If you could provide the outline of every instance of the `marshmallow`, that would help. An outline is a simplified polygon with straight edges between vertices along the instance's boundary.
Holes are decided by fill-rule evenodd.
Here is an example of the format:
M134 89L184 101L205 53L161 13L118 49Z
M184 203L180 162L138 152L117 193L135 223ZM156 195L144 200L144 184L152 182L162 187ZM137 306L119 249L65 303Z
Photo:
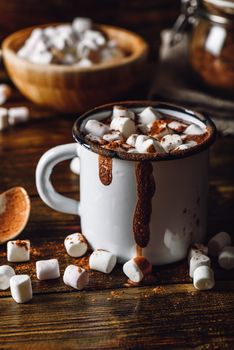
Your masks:
M214 279L214 275L213 270L208 266L204 265L196 268L193 274L193 283L195 288L199 290L208 290L213 288L215 284Z
M91 29L92 25L92 23L91 19L87 18L78 17L73 20L72 25L73 30L78 33L82 33L86 31L87 30Z
M130 110L125 107L117 105L113 107L113 111L112 118L121 117L125 117L129 118L133 120L135 120L135 114L134 112Z
M156 153L154 152L164 153L164 151L160 144L160 143L155 140L151 139L148 139L144 141L137 147L137 151L140 153Z
M2 265L1 267L0 265L0 290L5 290L9 288L10 284L10 280L15 274L15 273L14 269L10 266L6 265Z
M187 125L177 121L173 121L169 123L168 124L167 126L172 130L175 132L178 132L179 133L184 131L187 126Z
M146 275L150 274L152 270L152 266L148 261L147 259L142 256L138 257L136 257L126 262L123 266L123 271L128 278L132 281L136 283L139 283Z
M146 107L138 116L138 123L141 124L147 124L151 123L156 120L162 117L160 113L151 107Z
M207 256L199 253L191 257L189 264L189 274L192 279L195 269L201 266L205 265L210 267L210 258Z
M188 254L188 262L190 262L190 259L194 256L198 254L208 255L208 247L200 243L194 243L191 247Z
M9 108L8 112L9 118L9 124L11 125L15 125L20 124L26 122L29 118L29 109L26 107L11 107L13 108Z
M81 290L85 288L89 281L89 277L87 271L84 269L75 265L71 265L67 266L64 272L63 279L64 283L69 286L78 290Z
M32 56L31 54L30 56L30 60L32 63L39 64L48 64L52 63L53 58L53 54L51 52L45 51L43 52L33 52Z
M150 138L146 135L138 135L136 138L135 143L135 147L138 152L139 147L140 148L141 148L141 144L142 145L144 141L148 140Z
M219 233L212 237L208 243L208 249L209 255L214 256L218 256L222 249L226 246L230 246L231 244L231 239L230 235L226 232L219 232Z
M115 133L110 134L106 134L103 136L103 140L107 141L108 142L116 141L121 140L121 136L120 133L115 132Z
M184 134L189 135L201 135L205 133L205 129L203 129L197 125L196 124L192 124L190 125L184 130Z
M101 32L89 29L84 32L84 40L88 40L94 42L96 45L101 46L105 44L106 42L106 40L104 36Z
M64 243L65 247L68 254L69 255L73 257L80 257L84 255L87 251L88 247L86 240L82 234L80 233L74 233L69 235L65 238Z
M167 128L167 124L164 120L160 119L159 120L155 120L152 124L149 125L150 130L149 131L149 135L152 137L159 139L166 135L170 134L171 132L171 130Z
M32 294L32 289L31 280L29 276L27 275L14 275L10 280L10 286L12 298L18 303L25 303L31 300L33 295Z
M182 150L186 150L193 147L197 145L197 142L192 140L190 141L189 141L186 143L182 144L174 149L174 151Z
M101 137L103 137L103 135L109 132L109 127L106 125L96 120L94 120L90 119L92 120L88 120L85 126L85 131L87 134L90 133L94 136Z
M182 144L182 141L180 136L176 134L168 134L170 135L165 135L161 140L161 145L167 153L171 151Z
M9 98L11 96L12 92L12 91L9 85L4 84L0 84L0 105L4 104Z
M224 247L219 255L218 260L220 266L225 269L229 270L234 268L234 246L227 246L225 247Z
M5 130L8 126L8 110L6 108L0 107L0 130Z
M84 67L83 68L92 66L93 62L92 64L92 61L87 58L83 58L76 64L80 67Z
M8 241L7 246L7 260L10 262L22 262L29 261L30 257L30 241L28 240L18 240L14 241Z
M103 143L102 138L94 135L91 133L90 133L85 136L86 140L88 140L95 143L99 143L99 144Z
M126 141L127 144L133 147L135 147L136 140L139 135L137 134L133 134L129 136Z
M29 58L30 55L33 51L35 47L39 40L41 40L43 31L39 28L37 28L32 31L30 36L26 41L24 45L17 53L18 56L22 58Z
M110 252L104 250L98 249L99 250L95 250L90 256L89 260L89 264L91 269L99 271L105 273L110 273L113 269L116 264L117 260L116 256Z
M127 117L117 117L113 118L111 123L110 126L111 129L114 130L120 131L123 135L124 137L128 138L130 135L135 133L136 129L135 124L133 120Z
M80 159L77 157L75 157L75 159L74 157L70 163L70 169L74 174L79 175L80 173Z
M36 274L38 279L40 280L44 280L55 279L60 277L60 273L58 261L57 259L48 259L50 260L45 260L37 261L36 264Z

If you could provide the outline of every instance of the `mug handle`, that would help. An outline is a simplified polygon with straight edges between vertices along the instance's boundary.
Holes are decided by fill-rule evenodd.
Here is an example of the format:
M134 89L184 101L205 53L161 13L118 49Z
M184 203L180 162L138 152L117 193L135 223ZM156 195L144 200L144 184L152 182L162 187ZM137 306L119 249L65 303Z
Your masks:
M36 171L36 184L37 190L42 200L50 207L57 211L70 214L80 215L80 202L76 200L66 197L56 192L50 180L50 176L52 172L55 165L65 160L71 159L75 157L79 156L80 146L77 142L69 144L62 145L52 148L45 153L40 159L37 166Z

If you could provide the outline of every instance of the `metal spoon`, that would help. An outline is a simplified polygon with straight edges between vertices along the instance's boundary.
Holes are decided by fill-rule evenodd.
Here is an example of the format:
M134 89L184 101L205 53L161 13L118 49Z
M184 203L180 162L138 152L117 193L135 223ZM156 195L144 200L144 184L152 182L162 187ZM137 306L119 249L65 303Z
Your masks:
M14 187L0 194L0 244L1 244L9 240L14 238L20 234L26 225L29 217L30 211L30 200L28 195L25 189L21 187Z

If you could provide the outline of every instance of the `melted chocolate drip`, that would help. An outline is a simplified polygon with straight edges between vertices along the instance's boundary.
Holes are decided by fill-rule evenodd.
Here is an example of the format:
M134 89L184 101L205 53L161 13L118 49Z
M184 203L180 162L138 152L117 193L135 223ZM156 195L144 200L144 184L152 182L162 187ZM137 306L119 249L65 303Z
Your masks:
M112 180L112 158L99 155L99 177L103 185L107 186L111 184Z
M136 169L137 193L138 198L135 210L133 221L133 229L135 240L137 246L142 248L146 247L149 241L150 237L150 230L149 226L152 208L151 200L154 195L155 191L155 181L153 175L153 167L151 163L146 161L142 161L137 164ZM140 252L139 247L137 256Z

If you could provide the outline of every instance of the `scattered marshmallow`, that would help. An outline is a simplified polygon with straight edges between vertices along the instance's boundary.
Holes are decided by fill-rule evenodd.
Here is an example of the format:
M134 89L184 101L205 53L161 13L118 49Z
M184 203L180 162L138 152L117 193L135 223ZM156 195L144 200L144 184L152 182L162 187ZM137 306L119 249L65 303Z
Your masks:
M199 290L208 290L213 288L215 284L214 279L214 273L212 269L209 266L203 265L196 268L193 274L193 283L195 288Z
M8 120L10 125L15 125L20 124L26 122L29 118L29 109L26 107L11 107L13 108L9 108L8 113Z
M219 232L219 233L212 237L208 243L208 249L209 255L214 256L218 256L222 249L226 246L230 246L231 244L231 239L230 235L226 232Z
M219 265L223 268L229 270L234 268L234 246L225 246L220 253L218 259Z
M182 141L180 136L176 134L168 134L170 135L165 135L161 140L161 145L166 152L169 152L176 148L182 144Z
M28 240L17 240L13 241L8 241L7 246L7 260L10 262L22 262L29 261L30 257L30 241Z
M74 157L70 163L70 169L74 174L79 175L80 173L80 161L79 157Z
M201 243L194 243L191 247L188 254L188 262L190 262L190 259L195 255L199 254L208 255L208 247L204 245Z
M198 253L198 254L192 256L189 263L189 274L192 279L193 277L194 272L199 266L203 266L205 265L210 267L210 258L207 256L203 254Z
M136 257L126 262L123 266L123 271L128 278L133 282L138 283L147 275L151 273L152 269L152 266L147 259L142 256L138 257Z
M11 96L12 92L12 90L10 86L6 84L0 84L0 105L4 104L9 98Z
M15 274L15 273L14 269L10 266L6 265L2 265L1 267L0 265L0 290L7 290L9 288L10 284L10 280Z
M68 266L67 266L64 272L63 279L64 283L69 286L78 290L81 290L85 288L89 281L89 277L87 271L84 269L78 266L74 265L70 265Z
M124 137L128 138L130 135L135 133L136 129L136 128L135 124L133 120L127 117L116 117L112 119L110 126L111 129L114 130L120 131L122 133Z
M161 113L160 113L151 107L146 107L138 116L138 123L141 124L147 124L151 123L156 120L160 118L161 118Z
M205 129L203 129L197 125L193 124L189 125L184 131L184 134L189 135L201 135L205 133Z
M109 252L105 250L97 249L99 250L95 250L90 256L89 260L89 264L91 269L99 271L105 273L109 274L113 269L116 264L117 260L116 256L110 252Z
M92 120L88 120L85 126L85 131L86 133L90 133L94 136L101 137L103 137L103 135L109 132L109 127L101 122L97 121L98 120L94 120L90 119Z
M45 260L37 261L36 264L36 274L38 279L41 280L47 280L59 278L60 276L59 264L57 259L48 259L50 260Z
M25 303L31 300L33 295L32 290L32 286L30 277L27 275L14 275L10 280L10 286L12 298L18 303Z
M88 247L87 242L84 236L80 233L74 233L69 235L65 238L64 243L65 247L68 254L69 255L73 257L80 257L84 255L87 251Z
M8 122L8 110L6 108L0 107L0 130L4 130L8 128L9 123Z
M113 107L113 111L112 118L120 117L124 117L129 118L133 120L135 120L135 114L134 112L130 110L125 107L117 105Z

